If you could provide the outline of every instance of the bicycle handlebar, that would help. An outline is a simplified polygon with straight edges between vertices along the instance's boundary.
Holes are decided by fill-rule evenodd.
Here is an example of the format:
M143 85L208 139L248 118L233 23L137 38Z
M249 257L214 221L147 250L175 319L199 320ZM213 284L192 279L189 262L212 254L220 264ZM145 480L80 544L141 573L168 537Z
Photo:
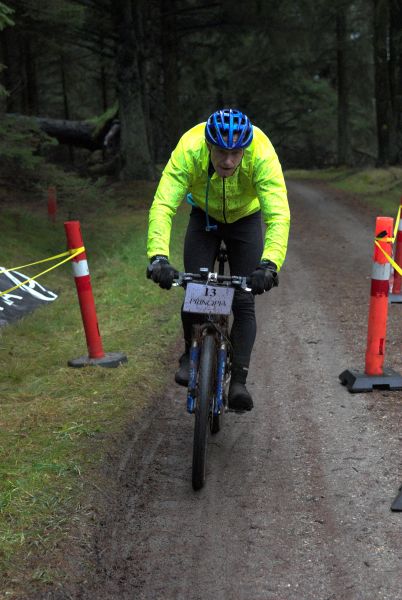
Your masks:
M173 280L173 286L180 286L184 287L191 282L232 287L246 291L251 291L250 284L251 278L247 276L238 276L236 275L232 276L220 275L215 272L211 272L206 268L204 269L200 269L200 272L196 274L192 273L178 272L178 276Z

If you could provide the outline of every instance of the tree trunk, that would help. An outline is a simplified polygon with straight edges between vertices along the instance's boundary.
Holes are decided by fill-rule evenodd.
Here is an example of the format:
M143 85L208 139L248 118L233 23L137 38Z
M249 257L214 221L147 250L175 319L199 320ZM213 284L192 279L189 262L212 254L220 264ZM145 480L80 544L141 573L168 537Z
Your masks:
M21 101L21 91L23 87L21 75L21 65L17 32L11 28L6 28L1 34L3 58L6 68L3 73L4 77L4 84L8 93L6 100L6 112L23 112L24 108Z
M166 131L169 147L173 148L177 143L181 132L180 111L178 97L178 64L177 41L177 29L175 9L176 0L161 0L162 28L162 53L163 75L164 94L166 115Z
M69 105L67 88L66 75L65 62L63 54L60 54L60 69L61 75L62 93L63 99L64 117L66 121L70 121L70 110ZM73 165L74 162L74 152L73 147L70 143L68 146L70 160Z
M107 110L108 104L108 86L106 69L104 53L104 41L102 36L100 43L100 52L99 56L100 64L100 83L102 103L102 108L104 112Z
M337 161L338 165L344 165L349 163L349 150L350 146L349 135L349 103L348 92L347 69L346 47L347 43L347 23L346 16L347 8L344 6L338 8L336 19L337 51L337 86L338 106L337 113L338 129L337 152Z
M153 123L151 117L151 95L153 91L152 87L155 74L154 68L156 48L155 23L157 24L157 20L155 16L157 12L157 8L152 0L139 0L134 0L135 12L136 33L138 42L138 56L139 74L141 85L141 94L145 125L149 151L152 163L152 168L155 163L155 153L153 131Z
M24 95L25 113L33 115L38 114L38 93L36 73L36 60L35 53L32 49L32 41L28 35L26 38L22 40L23 49L22 54L24 62Z
M154 167L151 155L146 124L143 100L143 93L139 65L139 54L138 23L135 22L134 0L118 0L114 5L117 29L119 38L117 53L116 64L121 130L120 146L122 163L121 168L121 178L126 180L135 179L154 179Z
M401 120L402 110L402 8L400 0L390 0L390 53L389 67L390 89L392 116L390 135L390 163L393 164L400 162L401 150L400 142L402 119Z
M390 162L390 131L392 127L392 113L388 59L389 53L389 21L390 17L389 0L374 0L374 55L375 77L375 90L378 148L378 165L388 165Z

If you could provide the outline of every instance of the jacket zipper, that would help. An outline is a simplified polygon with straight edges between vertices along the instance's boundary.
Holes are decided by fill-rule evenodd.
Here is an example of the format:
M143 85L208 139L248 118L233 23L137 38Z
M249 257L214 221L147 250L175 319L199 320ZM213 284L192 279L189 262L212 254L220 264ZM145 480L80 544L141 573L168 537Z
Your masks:
M225 184L225 178L223 178L223 214L224 222L227 223L226 216L226 201Z

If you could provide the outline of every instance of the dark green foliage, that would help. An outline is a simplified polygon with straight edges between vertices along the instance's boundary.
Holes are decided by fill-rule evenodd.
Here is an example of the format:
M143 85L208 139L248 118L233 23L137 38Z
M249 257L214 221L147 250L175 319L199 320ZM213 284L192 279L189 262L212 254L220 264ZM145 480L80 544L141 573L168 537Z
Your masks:
M1 74L3 86L9 91L6 111L69 119L92 119L108 110L118 100L120 104L122 171L126 177L148 177L153 171L152 162L164 163L182 132L204 119L216 108L231 105L242 109L269 135L285 167L321 167L339 162L361 165L373 163L377 152L376 96L384 86L374 87L374 1L360 0L286 0L282 2L251 0L247 3L235 3L224 0L205 2L201 0L56 0L8 0L15 26L0 33L1 62L8 66ZM401 10L396 0L380 0L388 7L389 21L384 25L389 41L389 93L392 116L389 126L396 132L401 121ZM393 157L399 153L394 133ZM338 33L342 21L342 37Z
M0 32L4 29L9 26L13 26L14 22L11 17L13 10L4 4L5 3L0 2ZM7 97L7 91L5 87L0 82L0 99ZM0 64L0 74L2 73L5 67L3 64Z
M3 30L5 27L14 25L14 21L12 19L13 10L2 2L0 2L0 30Z
M33 119L12 117L8 117L0 120L0 179L7 179L16 181L21 185L26 181L31 181L40 176L38 169L43 162L46 151L52 146L57 145L56 141L45 134L40 130Z
M223 3L225 26L196 32L186 39L194 51L192 55L188 52L181 64L183 113L185 108L186 125L190 126L190 119L200 120L220 105L235 105L249 113L254 122L267 132L286 166L322 167L337 161L337 86L336 21L336 8L326 0L296 2L289 0L279 3L267 0L240 6L227 1ZM350 92L350 156L352 161L372 160L369 155L375 153L375 125L373 109L373 79L370 14L362 1L347 2L348 25L346 53ZM189 85L195 71L197 82L196 88Z
M93 29L97 24L85 8L69 0L9 0L9 4L14 8L15 27L7 30L2 37L3 61L8 67L4 74L4 83L10 94L7 111L58 118L85 119L103 112L115 101L113 70L113 56L110 50L110 44L94 34ZM106 90L102 88L101 78L102 74L106 82Z

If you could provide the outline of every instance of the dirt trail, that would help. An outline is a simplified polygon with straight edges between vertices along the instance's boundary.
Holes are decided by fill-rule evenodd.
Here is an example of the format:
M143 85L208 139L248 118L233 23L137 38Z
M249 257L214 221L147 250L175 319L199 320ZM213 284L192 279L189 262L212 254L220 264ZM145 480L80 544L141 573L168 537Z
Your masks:
M402 599L402 515L388 510L402 480L401 449L402 393L378 391L370 394L350 395L337 379L344 368L363 368L374 221L371 213L321 185L290 182L289 191L293 219L289 252L278 289L257 299L259 331L249 385L255 399L255 409L250 415L227 415L225 427L210 443L207 483L202 492L194 493L191 487L192 418L185 412L185 390L169 385L165 398L154 407L121 460L117 476L121 490L120 503L111 508L102 528L95 533L96 561L91 575L76 590L53 592L45 597L114 600L357 600ZM402 307L391 306L387 364L402 373L402 336L397 327Z

